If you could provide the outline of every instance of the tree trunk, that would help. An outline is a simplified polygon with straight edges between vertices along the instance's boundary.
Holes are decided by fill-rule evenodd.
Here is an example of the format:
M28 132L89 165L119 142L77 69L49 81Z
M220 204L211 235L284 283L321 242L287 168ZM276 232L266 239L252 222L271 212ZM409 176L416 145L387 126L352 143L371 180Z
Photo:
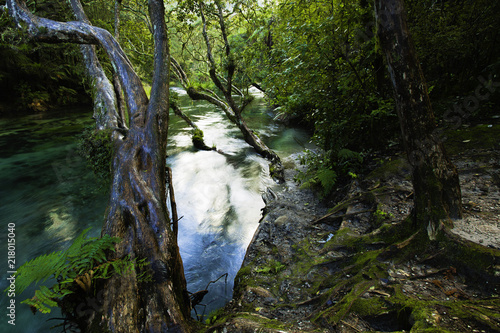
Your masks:
M104 287L93 302L91 312L74 310L83 331L96 332L189 332L188 320L190 309L182 261L178 249L176 236L168 215L166 201L166 148L168 124L168 100L169 64L168 43L164 18L163 0L149 0L150 15L154 24L155 53L153 83L149 102L139 78L122 50L110 33L83 21L62 23L40 18L31 14L21 0L8 0L7 4L10 14L16 22L25 24L28 34L35 40L49 42L68 42L88 44L99 44L105 49L119 77L130 118L130 129L125 136L115 136L114 175L107 218L101 233L122 238L113 256L117 258L145 259L149 265L143 272L134 270L106 281ZM145 272L151 279L139 278Z
M427 88L417 56L409 34L403 0L375 0L375 8L378 26L378 34L382 50L386 58L391 81L394 89L396 105L401 128L404 146L410 163L413 167L412 178L414 189L414 212L413 221L419 226L426 228L430 239L435 239L437 235L444 225L452 227L452 219L461 218L462 214L461 194L458 175L456 168L448 159L436 128Z

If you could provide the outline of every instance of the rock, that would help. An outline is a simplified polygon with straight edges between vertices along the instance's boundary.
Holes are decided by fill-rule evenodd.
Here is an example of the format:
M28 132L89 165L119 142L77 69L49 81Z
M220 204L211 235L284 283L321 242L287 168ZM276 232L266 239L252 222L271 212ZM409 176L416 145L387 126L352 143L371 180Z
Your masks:
M275 220L275 224L279 226L282 226L286 224L289 220L287 216L285 215L283 215L279 217Z
M261 287L249 287L251 286L247 287L246 291L249 292L253 293L261 297L266 298L272 298L273 296L270 291L267 290Z

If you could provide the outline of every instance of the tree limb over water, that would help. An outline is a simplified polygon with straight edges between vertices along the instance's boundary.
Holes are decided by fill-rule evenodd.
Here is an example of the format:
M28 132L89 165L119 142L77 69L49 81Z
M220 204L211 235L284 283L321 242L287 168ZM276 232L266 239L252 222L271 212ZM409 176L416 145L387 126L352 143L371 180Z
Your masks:
M248 127L245 121L242 117L242 113L252 100L251 96L243 96L240 103L237 103L232 94L234 89L240 96L243 92L234 86L233 81L236 68L236 64L232 58L231 48L228 40L222 5L218 2L215 2L217 9L213 14L217 19L224 42L224 57L227 62L226 71L226 76L219 74L212 50L211 42L207 32L207 20L205 14L205 6L202 2L198 2L199 12L203 25L203 30L202 32L206 47L206 58L210 67L209 70L209 75L213 83L218 89L222 93L222 97L209 91L203 91L194 87L179 62L171 58L173 72L192 100L204 100L218 107L223 111L230 121L238 127L243 135L244 140L257 151L256 152L271 162L270 169L271 177L279 182L284 182L284 172L280 157L261 140L255 132Z

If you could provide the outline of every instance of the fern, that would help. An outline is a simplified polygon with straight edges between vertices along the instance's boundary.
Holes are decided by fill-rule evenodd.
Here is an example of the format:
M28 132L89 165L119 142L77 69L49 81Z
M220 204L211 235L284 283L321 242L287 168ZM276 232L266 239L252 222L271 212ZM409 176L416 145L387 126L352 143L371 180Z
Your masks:
M107 236L91 238L86 236L90 228L85 230L78 236L67 250L55 252L37 257L21 266L17 271L16 278L16 290L21 293L32 284L37 284L45 281L49 278L55 278L58 282L50 288L42 286L36 291L34 297L21 302L27 304L43 313L50 313L51 307L55 307L66 296L75 292L80 288L86 293L90 292L94 281L98 279L109 279L115 274L122 274L137 267L144 271L141 275L143 279L147 279L147 270L142 269L147 265L142 261L137 262L129 257L115 260L108 260L106 255L107 251L114 251L115 244L119 242L120 238Z
M16 291L20 294L33 283L43 282L55 274L53 272L60 270L64 265L64 260L62 252L54 252L49 254L37 257L21 266L17 271L16 278Z
M336 184L337 176L336 172L330 169L322 169L317 172L316 176L320 183L323 190L323 196L325 196L329 194L332 190L335 184Z
M363 158L361 154L348 149L343 148L345 149L341 149L338 153L338 158L342 161L355 161L361 163L363 162Z
M327 197L332 191L339 180L344 179L348 176L355 179L357 176L355 172L360 167L363 162L363 154L345 148L338 151L323 151L315 152L307 149L304 154L300 159L301 164L307 165L306 171L299 171L295 177L295 180L300 182L302 188L316 188L319 192L320 197Z

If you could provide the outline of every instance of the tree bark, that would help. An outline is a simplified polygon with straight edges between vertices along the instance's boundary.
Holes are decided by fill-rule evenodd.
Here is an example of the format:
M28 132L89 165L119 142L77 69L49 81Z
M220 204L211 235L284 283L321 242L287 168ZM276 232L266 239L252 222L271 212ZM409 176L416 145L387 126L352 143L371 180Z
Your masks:
M126 128L123 116L118 112L120 101L113 92L114 87L107 77L98 59L94 45L81 45L80 49L84 60L87 78L90 82L90 87L92 90L94 102L94 113L93 117L96 122L96 127L99 131L105 128ZM79 21L85 22L87 24L91 24L84 11L80 2L76 0L70 0L69 2L75 17Z
M378 26L378 34L382 50L385 55L390 76L394 91L396 104L404 145L409 161L413 168L412 175L415 196L414 201L414 223L427 229L430 239L435 239L443 226L452 227L452 219L461 218L462 214L461 192L457 170L448 158L436 127L426 84L414 47L409 34L403 0L375 0L375 8Z
M101 233L122 238L113 256L117 258L146 259L149 265L144 272L134 270L107 280L97 300L99 306L93 307L93 311L80 311L79 324L83 331L138 332L186 332L190 330L188 323L190 307L182 263L174 230L168 215L166 200L166 148L168 128L169 70L169 58L163 0L149 0L150 15L154 24L154 36L155 44L153 81L151 99L148 100L140 80L120 47L109 32L84 22L56 22L32 15L21 0L7 0L9 13L17 23L24 22L29 34L38 41L55 42L68 42L101 45L106 51L120 79L129 112L130 129L125 137L115 136L114 174L107 219ZM151 275L151 280L139 278L141 272Z
M122 126L120 127L126 128L126 122L125 124L126 114L124 99L124 96L119 77L118 73L115 70L113 73L113 85L116 97L117 103L117 113ZM115 0L114 17L114 37L117 42L120 43L120 18L121 4L121 0Z

